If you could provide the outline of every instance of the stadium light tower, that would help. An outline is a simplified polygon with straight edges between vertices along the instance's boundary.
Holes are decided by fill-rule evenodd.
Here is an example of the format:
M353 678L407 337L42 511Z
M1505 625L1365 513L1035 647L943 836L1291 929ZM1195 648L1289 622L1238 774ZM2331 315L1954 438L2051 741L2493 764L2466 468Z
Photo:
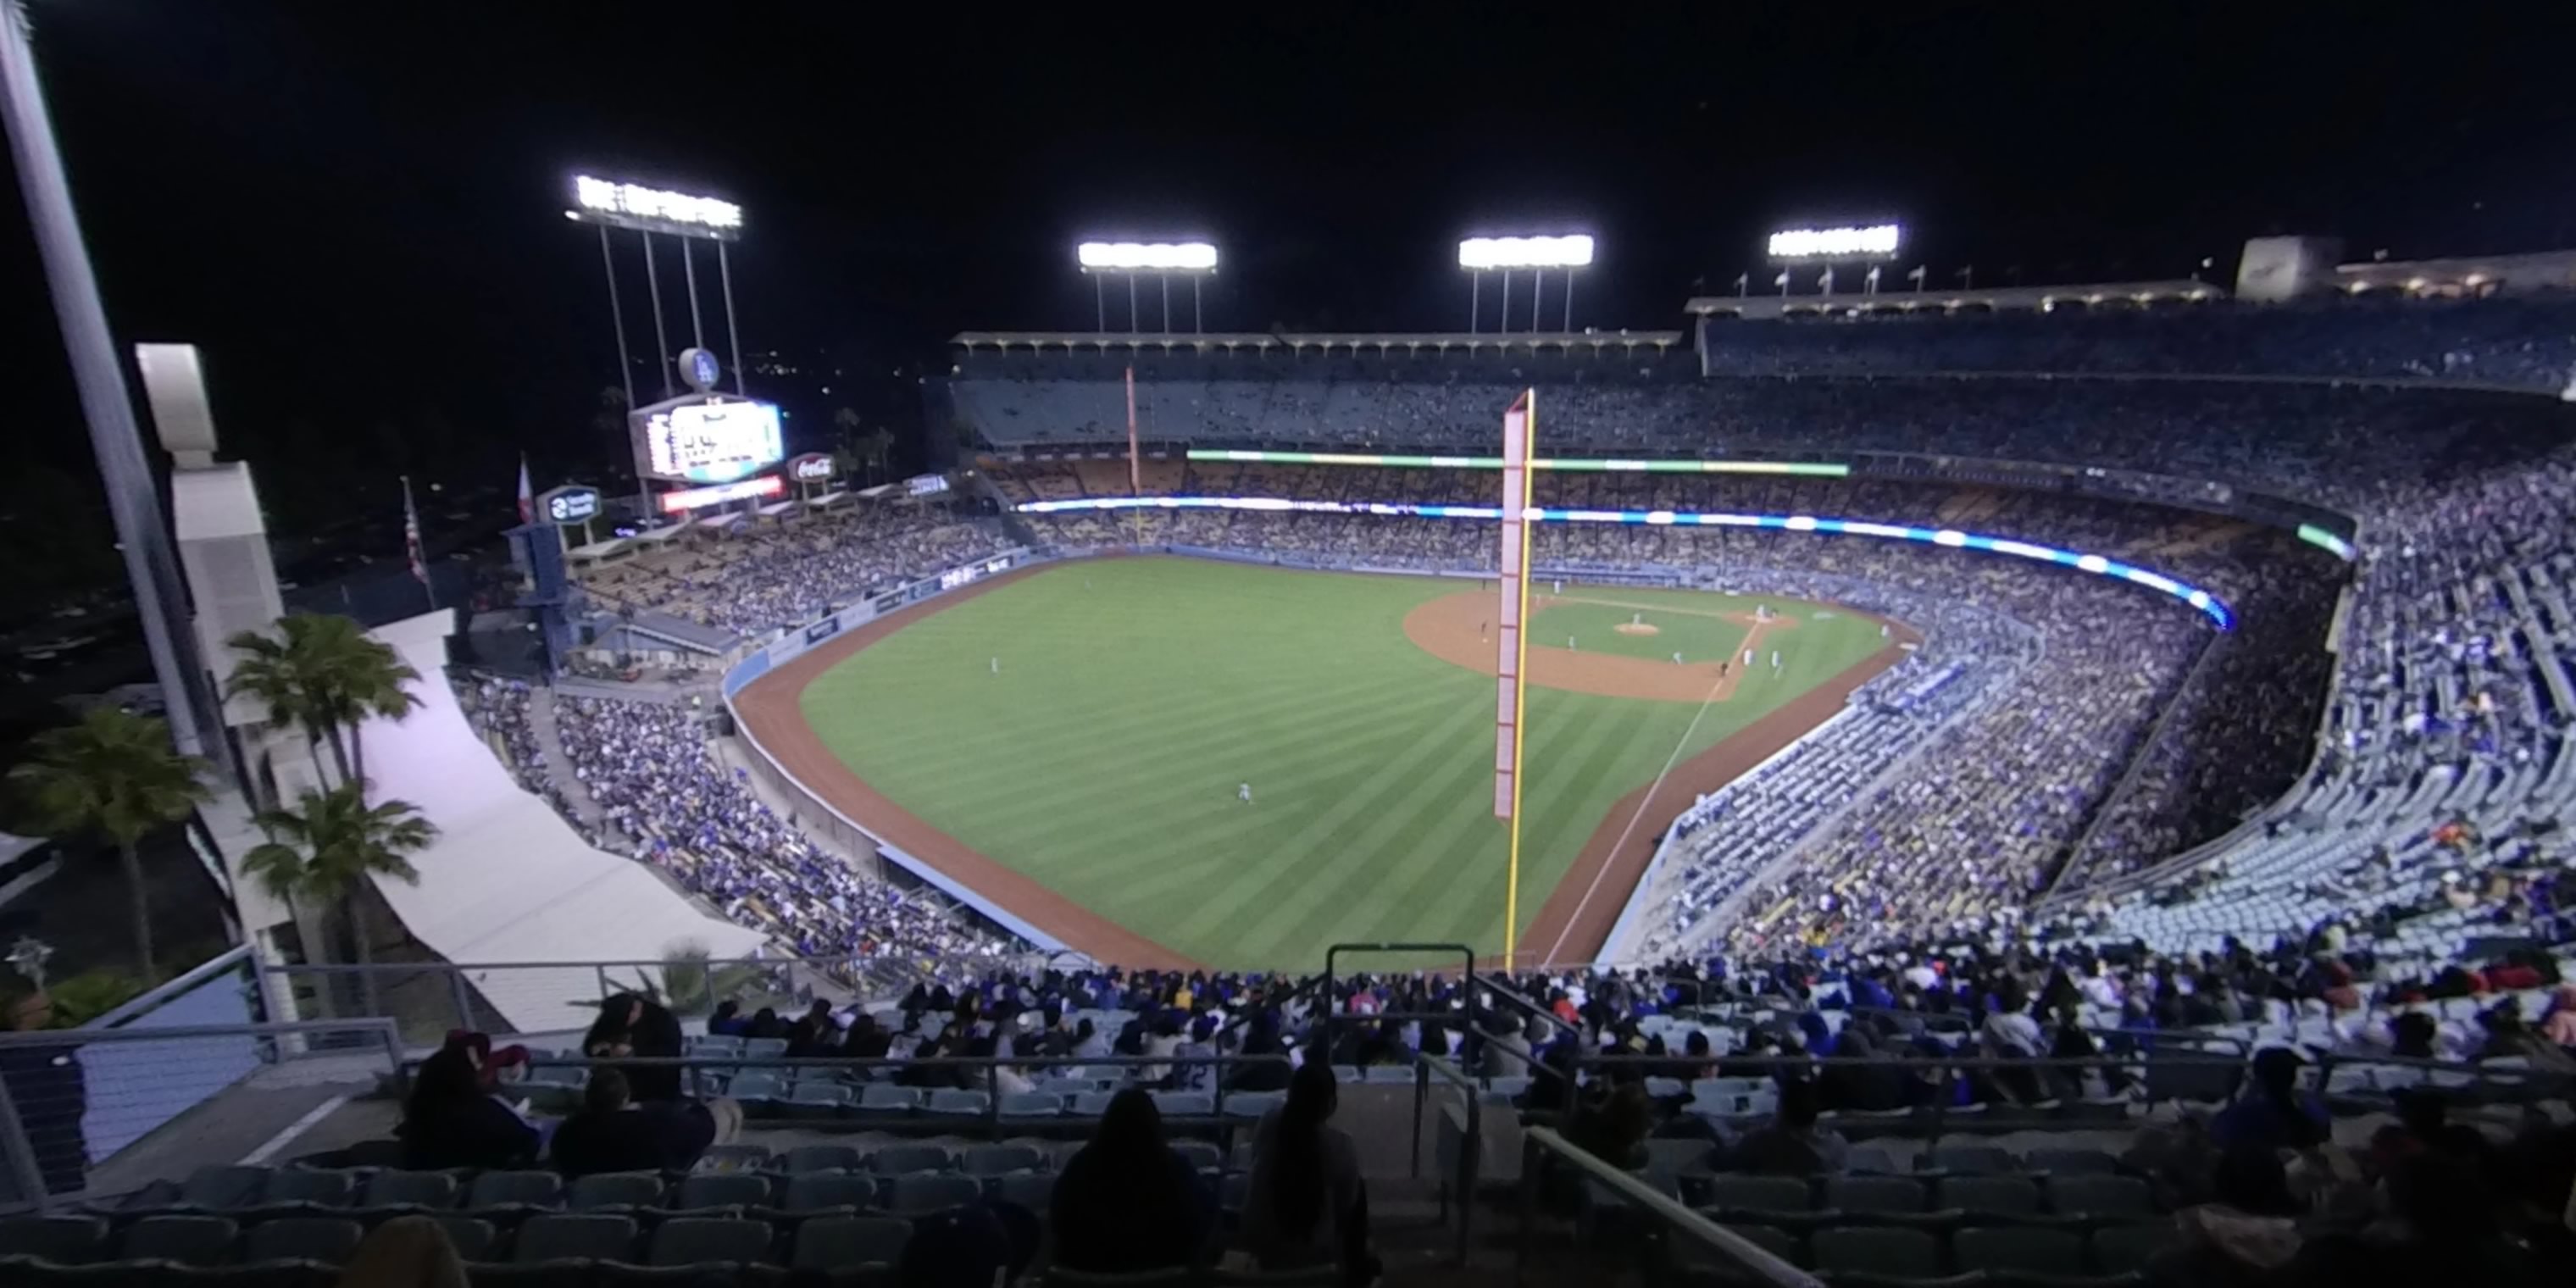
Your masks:
M1784 268L1777 282L1787 294L1787 266L1801 264L1823 266L1818 278L1820 293L1832 294L1836 263L1869 265L1863 279L1868 292L1875 292L1879 264L1895 260L1902 242L1902 228L1894 222L1863 226L1785 228L1769 235L1767 246L1769 261Z
M1501 333L1509 332L1509 296L1512 270L1527 269L1534 273L1531 333L1539 331L1545 272L1550 269L1565 270L1563 330L1571 331L1571 303L1574 272L1594 262L1595 240L1588 234L1555 236L1468 238L1458 244L1458 265L1471 274L1470 335L1479 328L1481 285L1485 272L1502 272Z
M1154 275L1160 287L1163 333L1172 334L1169 283L1175 274L1189 279L1193 309L1193 335L1201 332L1201 282L1217 270L1218 256L1215 245L1200 241L1175 243L1083 242L1077 248L1077 258L1081 271L1095 278L1096 330L1106 332L1105 283L1112 274L1125 276L1128 284L1130 332L1141 333L1135 287L1139 276Z

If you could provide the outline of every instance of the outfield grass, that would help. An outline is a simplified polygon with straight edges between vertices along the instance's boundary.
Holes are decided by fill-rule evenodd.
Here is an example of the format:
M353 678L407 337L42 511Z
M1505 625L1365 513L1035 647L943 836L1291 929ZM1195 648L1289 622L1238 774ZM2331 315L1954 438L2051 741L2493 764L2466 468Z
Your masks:
M1491 809L1492 680L1420 652L1400 629L1409 609L1468 584L1439 579L1317 573L1173 558L1134 558L1060 565L944 609L854 655L807 685L802 712L826 745L859 776L930 823L1102 915L1186 955L1217 966L1314 968L1335 941L1417 939L1499 949L1503 911L1503 828ZM1802 623L1783 635L1784 667L1701 713L1697 705L1531 690L1521 909L1523 928L1617 797L1654 779L1689 730L1684 755L1696 753L1881 646L1874 623L1801 604L1773 604ZM1604 588L1597 597L1723 612L1751 609L1751 601L1720 595ZM1236 801L1240 782L1254 786L1254 804Z
M1600 652L1668 662L1677 652L1689 663L1720 661L1737 654L1749 627L1722 616L1733 608L1675 608L1644 599L1626 599L1614 589L1572 591L1583 598L1552 601L1531 616L1530 648L1549 648L1581 652ZM1656 629L1654 634L1622 633L1618 628L1639 619Z

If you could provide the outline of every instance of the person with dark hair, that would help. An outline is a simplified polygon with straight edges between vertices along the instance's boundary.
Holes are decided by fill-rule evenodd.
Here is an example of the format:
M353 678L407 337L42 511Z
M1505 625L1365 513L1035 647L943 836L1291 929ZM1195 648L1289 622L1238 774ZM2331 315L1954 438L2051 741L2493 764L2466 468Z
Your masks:
M1233 1066L1229 1069L1227 1084L1228 1090L1263 1092L1286 1090L1290 1082L1291 1070L1283 1061L1264 1060ZM1245 1056L1282 1056L1286 1050L1275 1014L1264 1009L1250 1018L1240 1053Z
M1208 1252L1215 1219L1212 1195L1188 1162L1165 1142L1159 1112L1147 1091L1130 1087L1114 1096L1090 1140L1067 1162L1052 1191L1049 1223L1056 1236L1055 1264L1071 1270L1095 1274L1122 1274L1199 1264Z
M739 1015L739 1002L727 998L716 1006L706 1023L706 1032L711 1035L741 1035L748 1027L747 1021Z
M2305 1062L2293 1049L2272 1046L2255 1054L2251 1078L2236 1103L2220 1113L2211 1124L2211 1138L2224 1150L2245 1146L2276 1149L2307 1149L2327 1140L2330 1122L2326 1106L2311 1093L2300 1092L2296 1082Z
M877 1059L885 1057L891 1045L890 1035L877 1023L872 1015L862 1012L854 1016L851 1027L845 1036L842 1051L846 1056L861 1059Z
M594 1068L584 1090L584 1107L564 1121L553 1135L550 1155L556 1169L568 1176L621 1171L689 1170L714 1140L716 1123L702 1106L686 1101L635 1102L627 1076L615 1066Z
M2531 1255L2498 1228L2496 1200L2474 1162L2454 1152L2431 1151L2406 1159L2389 1178L2386 1191L2391 1219L2358 1235L2310 1239L2273 1283L2300 1288L2342 1288L2356 1284L2422 1284L2447 1282L2489 1288L2531 1288L2548 1281Z
M789 1045L785 1054L790 1058L818 1058L838 1054L841 1047L841 1032L833 1017L831 1002L817 998L810 1005L808 1011L791 1026L787 1036Z
M506 1168L521 1165L535 1157L540 1143L538 1131L485 1088L467 1042L454 1036L418 1068L397 1135L405 1145L404 1167L419 1170L465 1167Z
M1818 1083L1800 1079L1780 1083L1774 1121L1747 1134L1728 1159L1729 1169L1772 1175L1811 1176L1841 1172L1847 1163L1848 1143L1836 1132L1816 1125L1823 1102Z
M1264 1271L1284 1271L1338 1263L1346 1284L1365 1284L1377 1277L1378 1261L1370 1251L1366 1194L1354 1144L1346 1133L1328 1125L1337 1105L1337 1090L1330 1066L1310 1061L1292 1075L1286 1103L1266 1114L1254 1133L1254 1162L1242 1221L1241 1242Z

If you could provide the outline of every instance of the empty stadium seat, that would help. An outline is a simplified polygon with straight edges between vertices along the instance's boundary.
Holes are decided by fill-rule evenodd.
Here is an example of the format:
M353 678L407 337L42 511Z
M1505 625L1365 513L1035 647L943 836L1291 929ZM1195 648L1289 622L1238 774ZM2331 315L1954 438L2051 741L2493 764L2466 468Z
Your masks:
M2008 1226L1989 1226L1960 1229L1952 1237L1952 1248L1958 1271L1982 1271L2034 1276L2076 1276L2085 1273L2085 1240L2078 1234L2062 1230Z
M364 1235L364 1228L356 1221L340 1218L292 1218L266 1221L252 1226L242 1236L241 1256L245 1261L310 1260L336 1265L346 1261Z
M512 1261L523 1264L579 1259L623 1259L632 1251L638 1224L630 1217L606 1214L548 1214L532 1217L520 1229L514 1242Z
M1824 1205L1835 1211L1849 1213L1919 1214L1929 1210L1929 1195L1923 1184L1913 1178L1898 1176L1836 1176L1825 1180Z
M17 1216L0 1220L0 1257L38 1257L61 1265L83 1265L104 1257L108 1249L108 1224L102 1218L74 1215Z
M922 1216L973 1203L981 1197L983 1187L977 1179L962 1176L918 1173L895 1176L881 1205L888 1211L903 1216Z
M808 1220L796 1227L790 1264L799 1270L839 1271L871 1266L888 1266L898 1262L912 1231L908 1220L867 1217L837 1217Z
M1719 1174L1708 1179L1709 1197L1706 1207L1724 1212L1805 1213L1811 1208L1811 1187L1806 1180L1798 1178L1737 1174Z
M675 1188L669 1201L671 1207L682 1210L728 1207L747 1207L765 1204L770 1200L770 1183L766 1177L748 1173L714 1173L689 1176Z
M2042 1210L2038 1185L2029 1179L2015 1176L1954 1176L1938 1181L1935 1204L1938 1208L1977 1214L1992 1214L2018 1217L2036 1215Z
M1943 1146L1927 1150L1920 1165L1922 1170L1946 1172L1963 1175L1998 1175L2019 1172L2021 1165L2007 1150L1991 1146Z
M1932 1235L1919 1230L1891 1227L1846 1226L1818 1229L1811 1239L1814 1268L1831 1273L1857 1273L1889 1277L1926 1278L1942 1274L1941 1246Z
M961 1170L968 1176L991 1177L1017 1172L1039 1170L1046 1159L1035 1147L1005 1144L968 1147L960 1158Z
M993 1180L994 1196L1003 1201L1016 1204L1033 1212L1042 1213L1049 1211L1058 1175L1053 1173L1025 1172L1004 1175Z
M785 1156L783 1169L790 1174L826 1171L851 1171L862 1167L863 1155L857 1148L844 1145L807 1145L791 1148Z
M931 1092L924 1110L932 1114L952 1116L982 1116L992 1107L990 1097L983 1091L957 1089L939 1089Z
M2025 1155L2024 1166L2031 1171L2048 1173L2054 1176L2105 1175L2115 1172L2119 1165L2116 1157L2105 1151L2093 1149L2033 1149Z
M189 1215L160 1215L145 1218L124 1231L117 1248L119 1257L128 1260L161 1260L190 1265L209 1265L227 1257L239 1230L235 1222L225 1218Z
M2156 1210L2152 1192L2146 1181L2124 1176L2079 1175L2052 1175L2048 1186L2051 1211L2063 1215L2130 1220L2152 1217Z
M798 1174L790 1177L779 1200L782 1209L789 1214L841 1209L859 1210L867 1207L874 1197L877 1187L876 1182L865 1176L826 1171Z
M767 1222L745 1219L678 1217L661 1222L648 1244L647 1264L655 1266L680 1266L716 1263L750 1263L762 1260L772 1242L772 1229Z
M555 1173L536 1171L485 1171L475 1177L468 1190L467 1207L479 1210L513 1206L544 1207L560 1206L563 1200L563 1179Z
M649 1173L608 1173L579 1177L568 1189L566 1207L573 1212L585 1212L611 1208L651 1206L659 1201L663 1192L663 1181L658 1175Z
M879 1176L898 1176L906 1174L949 1170L953 1161L950 1152L942 1146L923 1144L884 1145L866 1158L866 1169Z
M370 1208L414 1207L428 1209L445 1209L455 1206L460 1186L457 1177L444 1173L390 1169L374 1173L367 1181L363 1193L363 1203Z
M497 1241L497 1229L491 1221L450 1213L434 1213L428 1217L439 1225L462 1260L476 1262L487 1259Z

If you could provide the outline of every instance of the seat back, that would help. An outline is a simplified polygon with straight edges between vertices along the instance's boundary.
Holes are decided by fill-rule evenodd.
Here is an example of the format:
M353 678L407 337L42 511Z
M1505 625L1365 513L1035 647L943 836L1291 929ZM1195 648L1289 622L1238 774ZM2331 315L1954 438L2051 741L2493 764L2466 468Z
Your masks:
M808 1212L838 1208L862 1209L868 1205L875 1193L875 1182L866 1176L834 1172L818 1172L790 1176L780 1204L788 1212Z
M1002 1176L996 1180L996 1196L1003 1201L1016 1204L1033 1212L1046 1212L1050 1210L1058 1173L1021 1172Z
M84 1265L103 1258L108 1248L108 1226L105 1220L96 1217L63 1215L59 1216L21 1216L0 1220L0 1257L16 1256L35 1257L60 1265Z
M592 1211L605 1208L647 1206L657 1203L664 1192L660 1175L649 1173L605 1173L581 1177L574 1181L567 1195L567 1207L574 1212Z
M929 1113L948 1115L981 1115L992 1105L988 1095L981 1091L958 1089L938 1089L931 1092L926 1108Z
M680 1209L753 1206L767 1203L770 1198L770 1186L767 1177L745 1173L714 1173L689 1176L675 1190L671 1206Z
M390 1169L375 1173L368 1181L364 1191L365 1203L371 1207L411 1206L436 1209L454 1207L460 1185L456 1177L443 1173Z
M1221 1168L1223 1162L1223 1154L1215 1144L1206 1141L1182 1140L1173 1142L1170 1147L1194 1170L1205 1171Z
M1941 1274L1941 1249L1932 1235L1918 1230L1888 1227L1843 1226L1818 1230L1812 1239L1815 1268L1832 1273L1857 1273L1896 1277L1931 1277Z
M366 1232L356 1221L343 1218L305 1218L267 1220L250 1228L242 1239L242 1256L245 1261L308 1260L337 1265L346 1261Z
M353 1175L344 1171L290 1167L271 1172L262 1192L261 1201L268 1204L305 1203L330 1207L347 1206L356 1190Z
M258 1203L266 1188L271 1168L252 1166L224 1165L201 1168L191 1174L180 1190L179 1202L185 1206L218 1211L248 1207Z
M225 1218L184 1215L165 1215L145 1218L126 1230L118 1245L118 1254L124 1260L164 1260L189 1265L209 1265L223 1258L231 1247L238 1230L234 1222Z
M678 1217L663 1221L652 1237L646 1263L655 1266L676 1266L715 1263L751 1263L763 1259L771 1241L771 1228L766 1222L733 1218Z
M549 1214L532 1217L519 1231L511 1259L520 1264L569 1259L625 1259L634 1244L637 1226L632 1217L604 1214Z
M894 1179L885 1206L889 1211L906 1216L926 1215L974 1203L982 1196L982 1186L974 1177L928 1174L901 1175Z
M1920 1213L1928 1210L1928 1195L1923 1185L1912 1178L1886 1176L1840 1177L1827 1178L1824 1204L1831 1209L1848 1213Z
M962 1169L967 1175L989 1177L1039 1169L1043 1163L1043 1156L1035 1147L1007 1144L970 1147L964 1151L961 1159Z
M2085 1240L2071 1231L2011 1226L1961 1228L1953 1235L1952 1247L1959 1272L1983 1271L2015 1274L2073 1276L2085 1273Z
M486 1171L476 1177L468 1189L468 1206L478 1209L509 1205L554 1206L561 1203L563 1195L563 1179L554 1173L537 1171Z
M2107 1175L2116 1172L2118 1165L2116 1157L2106 1151L2095 1149L2033 1149L2024 1157L2028 1170L2048 1173L2055 1177Z
M1927 1151L1922 1164L1925 1169L1975 1176L2003 1174L2018 1171L2020 1166L2008 1151L1994 1146L1941 1146Z
M451 1213L436 1213L429 1216L445 1233L460 1259L470 1263L487 1260L494 1247L497 1239L497 1228L489 1221Z
M1719 1174L1710 1180L1710 1207L1723 1211L1802 1212L1811 1208L1810 1183L1800 1178L1735 1174Z
M808 1145L791 1148L785 1156L785 1171L791 1174L826 1171L850 1171L861 1167L863 1155L856 1148L844 1145Z
M1948 1177L1939 1183L1937 1206L1943 1209L2018 1216L2033 1215L2040 1211L2039 1187L2027 1178L2004 1176Z
M840 1271L863 1266L896 1264L911 1233L911 1222L898 1219L863 1217L838 1217L807 1220L797 1227L792 1255L792 1266L806 1270Z
M941 1146L921 1144L885 1145L867 1158L868 1169L881 1176L892 1176L923 1172L948 1170L952 1162L949 1151Z
M2153 1194L2147 1182L2135 1178L2110 1175L2057 1175L2050 1178L2049 1190L2052 1210L2059 1214L2144 1219L2155 1214Z

